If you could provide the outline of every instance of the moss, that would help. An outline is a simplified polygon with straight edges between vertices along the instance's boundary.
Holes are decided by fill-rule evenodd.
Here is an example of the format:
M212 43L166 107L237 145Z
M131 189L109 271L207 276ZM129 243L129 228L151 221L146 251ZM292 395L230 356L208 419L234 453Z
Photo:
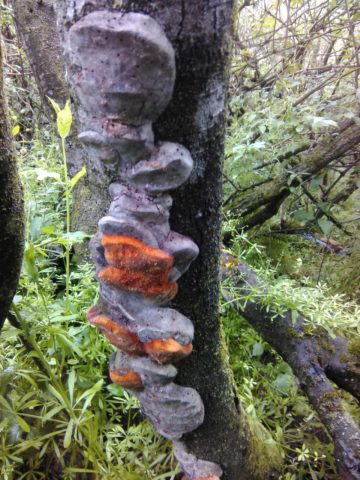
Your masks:
M360 337L355 337L349 341L348 348L348 352L353 355L359 357L360 357Z
M335 353L335 347L331 342L329 338L323 336L318 339L318 342L322 349L328 352Z
M276 472L280 472L283 464L283 461L280 449L268 431L260 422L256 417L250 415L246 415L247 424L251 434L249 450L247 456L247 465L251 466L254 480L263 480L272 477Z
M305 335L312 335L314 332L314 326L309 324L305 324L303 327L303 331Z
M339 357L342 362L347 362L351 361L351 357L349 355L345 354L341 354L340 357Z
M287 330L287 335L292 338L302 338L302 334L298 332L292 327L288 327Z
M336 410L338 405L339 398L337 392L333 391L328 391L323 394L321 398L322 408L325 408L329 410ZM333 404L336 402L336 405Z

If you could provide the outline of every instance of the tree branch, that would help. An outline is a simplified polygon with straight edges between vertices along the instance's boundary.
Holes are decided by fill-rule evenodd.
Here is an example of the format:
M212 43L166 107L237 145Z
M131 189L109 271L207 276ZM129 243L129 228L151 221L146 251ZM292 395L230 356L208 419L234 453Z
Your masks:
M291 194L290 187L298 186L304 181L308 180L327 166L332 162L344 156L356 145L360 142L360 127L354 121L350 120L343 123L336 132L323 138L315 147L301 155L298 163L293 167L292 171L286 171L275 177L271 183L265 187L259 187L252 190L250 194L242 198L233 208L245 217L261 207L273 204L277 204L281 193L282 201ZM278 208L269 208L264 211L262 215L256 214L242 222L241 226L249 228L260 224L271 217L277 212Z
M340 478L344 480L360 480L360 430L346 409L340 397L330 382L330 379L359 399L360 395L359 383L360 375L360 358L350 353L347 341L342 338L332 339L325 333L314 335L307 334L304 329L304 318L298 314L294 323L290 310L282 315L273 316L264 309L260 302L250 299L242 306L235 304L229 293L223 293L225 298L232 301L232 305L250 324L283 358L290 365L300 382L301 387L334 441L334 453ZM254 287L262 289L261 282L255 273L248 267L240 262L235 264L231 258L230 262L234 265L231 270L224 268L223 273L233 283L240 295L247 296ZM225 257L225 263L229 263L229 259Z

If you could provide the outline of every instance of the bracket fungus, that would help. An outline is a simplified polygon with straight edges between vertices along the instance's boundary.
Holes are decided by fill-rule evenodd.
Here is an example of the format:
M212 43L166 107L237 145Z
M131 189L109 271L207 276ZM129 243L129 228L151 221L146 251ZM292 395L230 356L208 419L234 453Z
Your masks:
M171 98L175 80L175 56L173 48L159 24L149 16L139 13L122 13L104 10L102 1L92 1L92 13L81 14L69 30L67 38L67 57L70 81L79 101L78 115L82 131L78 136L95 164L112 170L114 182L108 187L112 200L108 213L99 222L99 231L93 238L90 245L105 311L97 307L90 308L87 314L89 321L103 332L106 337L118 350L110 359L110 377L112 381L131 391L139 400L144 413L163 436L174 441L176 455L188 480L218 480L222 472L217 464L199 459L187 453L181 437L200 426L204 419L204 405L197 391L174 383L177 371L171 364L191 354L194 330L191 320L167 305L177 293L177 280L188 268L199 252L197 245L189 238L170 230L169 220L172 199L168 192L179 187L188 179L193 168L193 161L189 151L181 145L169 142L155 143L152 125L166 107Z

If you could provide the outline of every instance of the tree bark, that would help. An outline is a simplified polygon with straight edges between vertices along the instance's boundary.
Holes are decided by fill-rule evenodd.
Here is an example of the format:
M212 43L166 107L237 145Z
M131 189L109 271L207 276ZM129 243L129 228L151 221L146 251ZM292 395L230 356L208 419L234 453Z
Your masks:
M64 65L61 54L60 44L57 38L57 33L56 18L54 8L55 0L12 0L15 24L22 45L25 51L38 87L45 111L50 118L54 118L53 111L47 97L54 99L57 103L61 104L69 97L69 90L64 77Z
M7 114L7 105L4 91L3 74L3 45L0 37L0 164L1 168L0 181L0 223L1 227L0 236L0 248L2 253L0 259L0 329L2 327L7 315L17 287L20 273L24 242L24 230L23 197L22 189L16 163L15 155L12 143L12 136Z
M20 42L25 51L36 81L45 112L50 120L54 122L54 111L47 97L54 99L58 104L63 105L67 99L71 97L70 90L65 78L65 64L62 54L55 10L56 0L12 0L15 24ZM75 124L67 141L67 150L70 176L73 176L86 164L88 174L76 184L73 193L73 206L71 218L72 231L80 230L94 235L97 228L97 221L104 213L109 201L109 196L107 190L107 180L93 174L91 164L84 149L77 140L77 129ZM87 257L87 247L81 245L76 248L76 253L83 257Z

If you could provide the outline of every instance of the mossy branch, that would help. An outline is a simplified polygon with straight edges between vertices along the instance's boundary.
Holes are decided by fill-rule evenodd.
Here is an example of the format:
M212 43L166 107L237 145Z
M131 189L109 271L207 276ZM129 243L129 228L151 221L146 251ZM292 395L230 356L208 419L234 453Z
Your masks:
M264 308L259 299L251 298L240 307L238 302L234 301L230 294L224 293L226 299L250 324L282 357L292 368L300 383L302 389L306 395L333 439L334 445L334 454L341 479L360 480L360 431L357 425L345 407L340 396L329 380L334 381L338 386L351 393L359 400L360 370L360 355L355 351L357 346L340 337L333 339L325 332L315 335L306 332L304 317L297 313L295 320L291 311L287 311L282 314L275 315ZM262 289L262 284L254 271L242 263L237 263L226 257L224 264L233 266L223 268L223 277L231 279L239 294L249 297L249 293L254 287Z

